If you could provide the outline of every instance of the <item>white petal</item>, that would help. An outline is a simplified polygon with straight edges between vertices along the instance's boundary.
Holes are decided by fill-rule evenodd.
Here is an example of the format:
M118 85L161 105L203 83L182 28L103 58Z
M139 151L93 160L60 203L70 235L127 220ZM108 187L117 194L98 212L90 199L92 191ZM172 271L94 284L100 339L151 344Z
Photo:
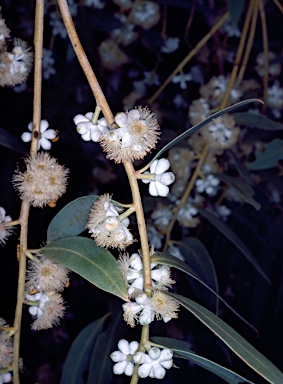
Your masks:
M55 130L51 129L47 130L46 130L42 136L43 137L50 140L54 139L57 135Z
M157 192L159 196L163 197L167 196L169 192L169 188L165 185L164 185L161 183L157 181L156 180L155 184Z
M89 122L89 119L88 119L83 115L80 114L76 116L73 119L74 122L77 126L79 123L88 122Z
M150 373L152 366L151 362L150 364L147 363L143 364L139 367L138 372L139 377L144 378L148 377L149 373Z
M134 368L134 364L130 362L129 361L124 371L124 374L127 376L132 376L133 374Z
M46 139L43 136L41 140L39 140L39 142L42 148L46 150L50 150L51 146L51 142Z
M157 364L153 366L152 369L150 377L159 379L163 379L166 373L166 370L159 364Z
M170 369L172 367L173 363L173 359L168 359L170 360L160 361L160 365L167 369Z
M42 133L46 131L49 126L48 121L46 120L42 120L40 124L40 132Z
M114 352L110 354L110 358L115 362L125 361L127 356L125 354L120 351L114 351Z
M147 304L149 299L147 295L145 294L147 293L142 292L144 293L142 293L138 295L137 295L136 299L136 303L138 303L140 305L145 305Z
M159 359L160 361L172 359L173 355L173 351L172 350L168 348L164 348L161 352L160 359Z
M91 131L89 130L87 131L83 134L81 134L82 139L85 141L90 141L91 139Z
M102 134L101 135L101 131L98 129L96 128L92 130L91 135L91 140L94 142L99 142Z
M156 173L155 170L156 172L157 163L158 165L158 160L157 160L153 161L153 162L150 166L150 173Z
M38 307L34 306L30 306L28 310L31 315L33 316L37 316L38 311Z
M130 352L129 346L129 342L127 340L123 339L120 339L118 343L118 347L123 354L128 355Z
M150 182L149 187L149 192L151 196L158 196L158 194L156 186L156 182Z
M146 306L141 313L139 319L139 323L142 325L147 325L151 323L154 319L154 310L148 306Z
M131 122L134 120L140 120L141 116L140 117L140 113L138 109L132 109L134 110L130 110L128 114L128 121Z
M127 117L125 113L123 112L119 112L121 113L116 114L115 119L114 119L117 124L119 127L123 127L127 122Z
M31 121L28 125L28 128L31 132L32 130L32 123Z
M159 160L158 161L155 171L156 174L160 174L165 172L166 171L170 168L170 163L168 159L163 158Z
M126 132L126 134L125 132L122 138L122 147L128 147L132 145L132 135L130 133Z
M29 132L25 132L21 135L21 139L25 142L27 142L31 141L32 137L32 134Z
M90 121L92 120L93 116L93 112L89 112L85 114L86 118Z
M129 346L130 346L130 354L134 355L132 354L136 353L137 350L139 346L139 343L136 341L132 341Z
M129 262L130 266L134 269L140 271L143 267L141 256L136 253L135 253L130 257Z
M77 128L77 132L82 135L85 134L85 133L90 131L90 128L89 123L82 123L78 124Z
M161 353L160 349L156 347L153 347L149 349L148 354L152 361L153 360L157 360L159 357Z
M113 370L114 374L118 375L123 374L125 369L127 365L127 361L117 362L113 367Z

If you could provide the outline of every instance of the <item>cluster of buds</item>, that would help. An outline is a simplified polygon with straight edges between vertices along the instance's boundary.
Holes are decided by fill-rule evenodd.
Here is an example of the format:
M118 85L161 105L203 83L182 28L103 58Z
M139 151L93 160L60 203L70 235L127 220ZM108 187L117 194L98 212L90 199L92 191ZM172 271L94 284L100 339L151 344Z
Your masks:
M110 356L112 360L116 363L113 368L113 373L119 375L123 373L128 376L132 376L134 369L134 364L139 364L138 372L138 376L142 378L150 377L151 378L163 379L166 373L166 369L170 369L173 365L173 353L168 347L161 350L156 347L150 347L146 353L144 352L138 351L139 344L136 340L130 343L126 340L123 339L118 342L118 351L114 351Z

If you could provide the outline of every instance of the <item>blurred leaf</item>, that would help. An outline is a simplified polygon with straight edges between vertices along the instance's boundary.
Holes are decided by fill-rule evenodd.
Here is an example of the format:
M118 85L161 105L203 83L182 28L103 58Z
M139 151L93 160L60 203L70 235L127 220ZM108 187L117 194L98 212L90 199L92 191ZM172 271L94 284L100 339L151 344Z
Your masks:
M80 237L69 237L57 240L48 244L40 250L43 255L55 262L66 266L99 288L105 291L117 296L126 301L128 301L128 297L127 290L119 269L117 261L111 253L105 249L97 246L94 241L88 238Z
M239 158L236 153L229 149L228 149L224 152L227 153L234 164L239 174L245 181L247 183L251 186L255 184L249 172L246 167Z
M252 196L254 195L254 191L252 187L243 180L237 177L233 177L229 175L227 175L223 173L214 173L214 176L231 187L236 190L236 192L245 203L252 205L256 210L260 210L261 206Z
M21 141L20 141L14 136L9 132L0 127L0 145L4 146L17 152L22 154L26 154L28 151Z
M91 354L93 347L97 339L103 328L105 320L108 318L109 314L108 314L103 317L93 322L84 328L78 335L72 344L67 356L63 367L61 379L59 384L85 384L84 375L89 369Z
M244 322L252 328L257 332L255 328L249 323L234 309L216 292L207 284L200 278L196 275L195 271L191 270L193 269L185 263L179 259L169 254L160 252L156 252L152 255L151 259L151 263L152 262L160 264L170 265L170 266L178 269L187 274L199 282L204 286L218 298L234 313Z
M258 170L271 168L277 166L278 162L278 161L283 159L283 141L279 139L274 139L274 140L266 144L265 143L265 147L263 151L256 151L255 153L256 159L254 162L246 164L247 168L251 170Z
M47 241L54 241L66 237L79 235L81 233L86 229L86 225L88 220L89 214L94 202L100 197L96 195L91 195L89 196L81 197L74 200L68 204L58 212L51 222L48 228L47 235Z
M171 349L174 353L174 356L187 359L204 368L218 376L230 384L246 383L253 384L252 382L239 375L232 371L220 365L193 352L190 348L188 344L182 341L170 338L164 337L151 337L150 341L157 344L160 348L160 346Z
M202 217L203 217L207 220L214 226L229 240L233 243L246 258L253 266L264 279L271 285L271 281L257 261L253 256L250 251L246 246L234 232L231 228L226 225L222 220L217 218L214 214L211 213L207 210L203 209L196 205L196 208Z
M179 249L184 257L186 262L199 277L204 282L216 292L218 293L218 285L216 272L212 261L204 245L196 238L191 237L183 238L183 241L176 244ZM218 298L213 295L209 292L208 299L214 298L214 307L217 314L218 308ZM191 284L198 296L203 291L200 291L199 286L195 284ZM208 293L206 290L206 297ZM189 280L193 283L192 279Z
M228 0L228 7L231 20L233 27L235 27L237 26L244 8L246 1L244 0L236 0L238 1L232 0Z
M237 103L233 105L215 113L201 122L190 128L174 139L162 148L154 157L147 166L148 168L152 162L159 158L161 155L163 153L174 145L178 143L179 141L183 140L201 128L206 125L213 120L221 116L245 105L254 102L261 102L261 100L257 99L249 99Z
M94 346L91 357L89 374L87 384L109 384L113 382L113 368L114 362L111 360L110 355L113 351L117 350L117 340L122 339L125 331L124 327L125 323L123 319L123 315L121 310L120 310L113 314L111 323L105 332L101 333L98 337Z
M265 130L272 131L279 131L283 130L283 124L274 121L270 119L264 115L246 112L242 112L238 113L234 113L233 116L237 124L238 125L242 125L247 127Z

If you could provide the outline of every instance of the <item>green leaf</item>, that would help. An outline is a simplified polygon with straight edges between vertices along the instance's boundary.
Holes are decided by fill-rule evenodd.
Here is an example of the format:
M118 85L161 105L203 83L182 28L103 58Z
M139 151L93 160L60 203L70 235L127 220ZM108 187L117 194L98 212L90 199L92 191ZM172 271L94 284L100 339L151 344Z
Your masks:
M266 144L265 143L265 147L263 151L256 151L255 153L256 159L254 162L246 164L247 168L251 170L259 170L271 168L277 166L278 162L278 161L283 159L283 141L277 138L272 141Z
M149 339L158 346L160 346L171 349L174 353L174 356L187 359L204 368L218 376L230 384L247 383L252 384L254 383L248 380L234 372L216 363L193 352L190 348L188 344L182 341L170 338L162 337L153 337Z
M200 278L197 275L192 269L192 268L185 263L179 259L169 254L160 252L157 252L153 254L151 258L151 262L157 263L160 264L170 265L170 266L178 269L187 274L203 285L219 299L233 312L244 322L248 325L255 330L255 328L249 323L234 309L216 292L207 284Z
M85 384L85 381L83 375L89 368L91 353L98 336L101 332L103 328L105 320L108 318L109 314L93 322L84 328L78 335L72 344L67 356L63 367L61 379L59 384Z
M283 383L283 373L271 362L259 352L232 328L222 320L206 309L193 301L185 297L176 294L166 293L167 294L175 299L183 306L192 313L215 334L238 356L249 366L260 375L272 384L278 384Z
M0 145L4 146L17 152L22 154L26 154L28 151L21 141L20 141L14 136L9 132L0 127Z
M51 222L48 228L47 235L47 241L54 241L66 237L79 235L81 233L86 229L86 225L88 220L89 214L94 202L100 197L93 194L93 196L87 196L78 198L68 204L58 212Z
M237 26L242 13L243 12L246 1L244 0L236 0L238 1L232 0L228 0L228 7L231 20L233 26L235 27Z
M211 213L207 210L203 209L196 205L196 208L202 217L203 217L207 220L221 232L227 239L231 241L246 258L253 266L262 277L271 285L271 281L257 261L253 256L250 251L246 246L234 232L231 228L226 225L222 220L217 218L214 214Z
M48 258L53 261L66 266L99 288L105 291L117 296L126 301L128 301L128 296L125 284L118 267L118 263L112 254L104 248L98 247L92 239L81 237L67 237L69 238L60 239L48 244L39 251Z
M279 131L283 130L283 124L274 121L270 119L264 115L251 113L247 112L242 112L238 113L234 113L233 116L237 124L252 128L271 131Z
M238 178L239 177L233 177L229 175L227 175L223 173L214 173L214 176L234 189L241 199L248 204L252 205L256 210L260 210L261 206L252 196L254 195L254 191L252 187L243 180Z
M262 104L262 101L258 99L248 99L235 104L211 115L211 116L207 118L201 122L190 128L164 146L154 157L147 166L146 168L148 168L153 162L154 161L160 157L162 153L163 153L174 145L178 143L179 141L183 140L213 120L221 116L245 105L254 102L261 102Z
M251 186L252 186L255 184L249 172L246 167L239 158L237 154L233 151L230 149L228 149L224 152L228 154L231 160L234 164L239 174L245 181L245 182Z

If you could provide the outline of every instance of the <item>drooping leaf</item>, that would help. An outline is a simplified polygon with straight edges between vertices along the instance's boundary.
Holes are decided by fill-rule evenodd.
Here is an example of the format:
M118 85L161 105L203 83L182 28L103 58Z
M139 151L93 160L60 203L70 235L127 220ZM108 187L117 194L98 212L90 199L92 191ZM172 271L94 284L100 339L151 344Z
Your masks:
M260 210L261 206L252 196L254 195L254 191L252 187L243 180L237 177L238 178L222 173L215 173L214 176L231 187L236 190L236 192L240 197L240 198L248 204L252 205L256 210Z
M72 344L64 364L61 377L60 384L85 384L84 375L89 369L90 362L91 358L91 354L94 345L97 339L103 328L105 320L108 318L109 314L108 314L93 322L84 328L78 335Z
M26 148L19 139L14 136L9 132L0 127L0 145L4 146L17 152L22 154L26 154L28 151Z
M47 233L47 241L54 241L62 238L79 235L81 233L86 229L86 225L88 220L89 214L94 202L100 197L96 195L91 195L78 198L74 200L61 209L53 219L49 225Z
M232 0L228 0L228 5L229 13L233 27L235 27L237 26L240 19L242 13L244 9L245 4L246 4L245 0L238 0L236 1Z
M234 384L245 383L253 384L254 383L248 380L234 372L216 363L193 352L190 348L188 344L182 341L170 338L162 337L153 337L149 339L158 346L162 346L170 349L174 352L174 356L182 358L187 359L204 368L218 376L230 384Z
M261 151L257 151L255 152L256 160L253 162L246 165L248 169L253 170L259 170L271 168L277 166L278 162L278 161L283 159L283 141L277 138L266 144L264 149L261 153Z
M264 271L245 244L241 240L232 229L225 224L222 220L217 218L213 213L211 213L207 210L203 209L196 205L196 207L201 216L207 220L221 232L229 241L236 246L239 250L253 266L268 283L271 284L271 282L269 278Z
M283 124L274 121L270 119L264 115L251 113L247 112L241 112L237 113L234 113L233 116L235 120L238 125L242 125L250 128L254 128L263 130L274 131L279 131L283 130Z
M188 265L179 259L166 253L161 252L157 252L152 255L151 260L151 261L155 263L168 265L172 267L176 268L187 274L194 279L199 282L211 292L219 299L233 312L244 322L254 329L254 327L249 323L240 315L239 315L237 311L227 303L224 299L199 277L197 275L193 269Z
M153 162L154 161L160 157L162 153L163 153L174 145L183 140L210 122L221 116L245 105L254 102L261 102L262 104L262 101L258 99L248 99L235 104L213 114L201 122L190 128L174 139L162 148L154 157L150 162L144 169L147 169Z
M98 247L92 239L81 237L67 237L50 243L41 249L40 252L41 253L48 258L53 261L64 265L84 278L99 288L105 291L117 296L126 301L128 300L127 291L116 260L112 254L104 248Z
M170 296L176 299L181 305L192 313L215 334L238 356L249 366L260 375L272 384L276 384L283 383L283 374L277 367L258 351L239 334L232 328L222 320L211 312L193 301L187 298L177 294L167 293Z

